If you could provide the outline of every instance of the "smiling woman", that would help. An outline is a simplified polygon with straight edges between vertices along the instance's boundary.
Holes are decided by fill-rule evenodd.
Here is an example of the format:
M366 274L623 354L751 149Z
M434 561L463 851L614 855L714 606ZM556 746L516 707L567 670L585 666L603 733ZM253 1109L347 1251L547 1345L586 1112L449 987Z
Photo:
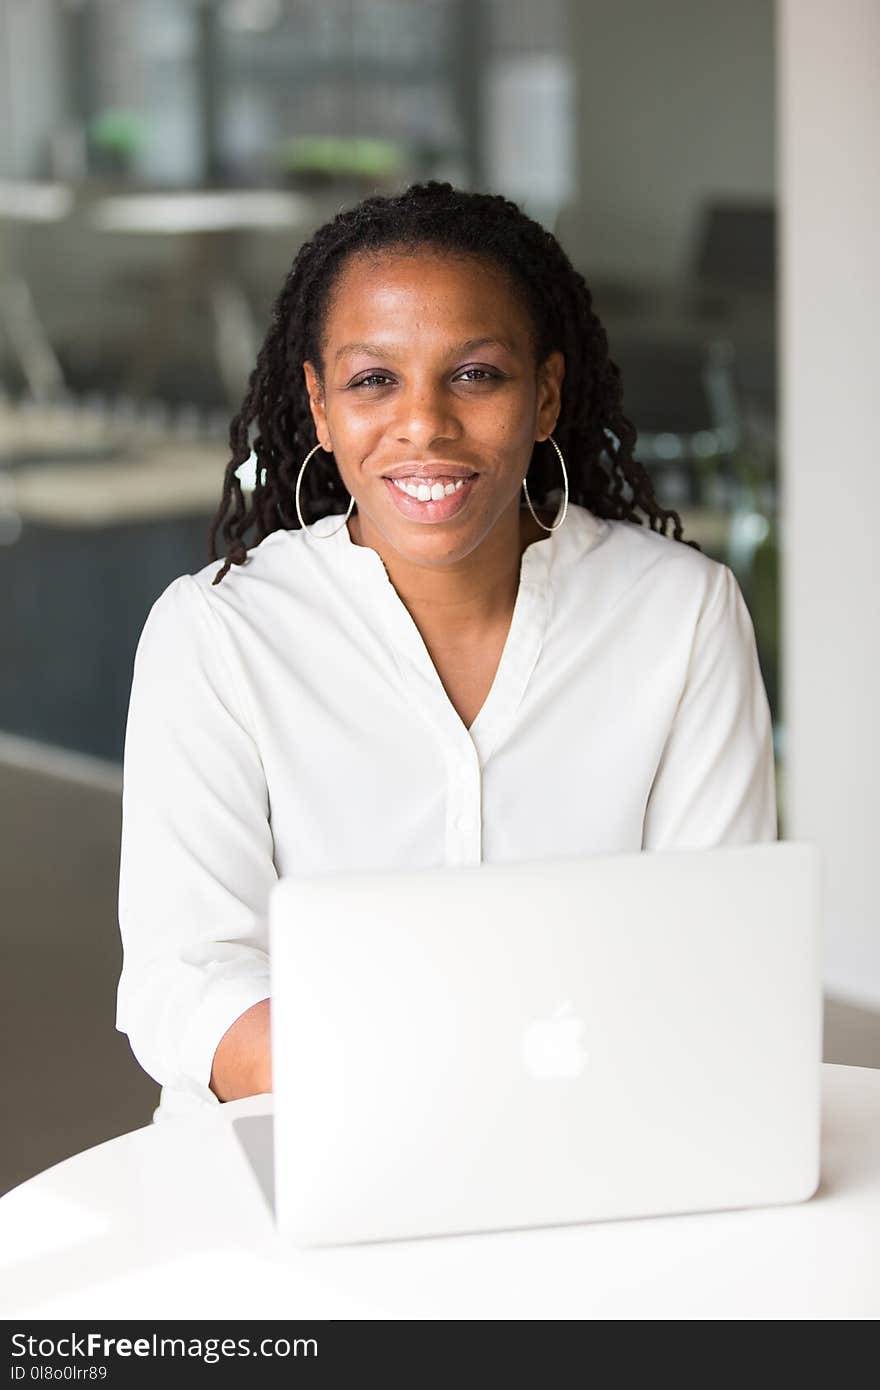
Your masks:
M546 504L560 481L560 460L552 448L539 447L552 434L561 454L566 495L598 516L642 522L682 540L681 518L660 506L646 470L632 457L637 433L623 412L621 380L586 284L554 237L502 196L470 193L431 181L392 197L373 197L341 213L300 249L280 294L245 400L229 431L232 450L221 503L211 529L212 558L221 529L229 554L214 583L247 558L246 534L253 529L259 541L276 529L304 524L294 504L296 474L317 438L328 459L310 465L305 486L311 521L335 512L347 493L357 512L352 538L383 535L390 545L419 546L420 563L460 558L471 547L488 534L499 520L507 540L519 530L517 493L523 485L532 539L542 533L530 499ZM432 486L445 475L427 472L456 462L482 480L452 507L433 498L423 510L400 502L399 515L421 523L462 521L435 534L387 527L394 494L385 487L386 507L377 512L375 480L411 467ZM256 424L257 485L248 508L237 474L251 452L250 426ZM415 405L423 418L407 422L401 417Z
M358 508L349 528L356 543L370 546L382 556L397 587L445 593L483 588L502 559L519 561L519 491L536 442L547 438L558 418L564 363L559 351L536 363L532 324L507 275L472 255L439 253L423 247L418 252L386 250L381 256L352 255L339 277L318 348L320 359L303 363L315 431L324 448L333 452L339 472ZM426 566L444 571L428 582L419 576ZM494 336L474 336L474 327L491 325Z
M126 735L119 915L125 951L116 1020L145 1069L163 1084L161 1112L271 1090L267 895L287 874L425 868L775 839L776 805L770 716L749 615L733 573L682 538L678 514L662 509L633 450L636 432L623 413L621 383L586 285L553 237L505 199L428 183L345 210L299 251L279 299L242 408L231 424L232 453L210 538L211 564L173 581L152 606L138 645ZM254 448L258 484L247 507L236 473ZM216 571L218 529L229 551Z

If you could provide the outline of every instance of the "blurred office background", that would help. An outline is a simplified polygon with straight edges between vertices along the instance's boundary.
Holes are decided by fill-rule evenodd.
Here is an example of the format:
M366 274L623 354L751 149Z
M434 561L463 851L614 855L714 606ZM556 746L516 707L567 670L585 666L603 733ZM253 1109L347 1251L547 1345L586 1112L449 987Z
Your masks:
M661 501L680 510L686 535L734 570L750 608L773 718L781 838L789 837L785 707L780 669L782 516L777 360L777 18L772 0L542 0L128 0L0 0L0 641L0 805L3 817L4 1079L10 1139L0 1167L0 1191L72 1152L148 1121L157 1094L113 1026L120 953L115 913L122 747L134 649L149 606L171 579L207 563L207 525L219 501L229 418L238 405L275 296L299 244L342 205L428 176L507 193L555 232L590 285L624 380L626 406ZM872 1010L830 993L826 1013L826 1058L880 1066L880 1027Z

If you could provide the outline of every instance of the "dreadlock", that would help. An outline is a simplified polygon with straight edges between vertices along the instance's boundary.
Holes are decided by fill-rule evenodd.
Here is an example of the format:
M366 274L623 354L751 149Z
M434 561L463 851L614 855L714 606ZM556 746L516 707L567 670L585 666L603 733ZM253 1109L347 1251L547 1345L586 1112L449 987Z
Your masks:
M643 523L637 509L648 517L650 528L665 535L669 519L674 522L673 539L683 540L679 513L660 507L647 471L633 456L637 431L623 413L621 373L610 357L606 333L593 308L591 292L554 236L504 196L467 192L434 180L412 185L398 195L373 195L336 215L300 247L272 311L271 321L240 409L229 425L230 460L226 467L222 499L209 531L210 560L217 560L217 533L220 528L229 553L212 583L219 583L232 565L247 562L246 532L255 525L258 543L274 530L299 528L294 502L296 473L313 443L314 430L303 372L303 361L312 360L320 372L322 331L334 286L346 258L360 251L434 249L488 259L504 272L529 309L539 364L556 348L564 354L565 367L560 414L553 433L567 461L570 499L600 517ZM311 519L343 511L349 501L333 456L321 450L306 472L301 495L307 495ZM558 484L558 459L536 448L529 470L529 493L539 507ZM257 479L247 508L237 471L254 453ZM249 435L253 423L257 431L251 445ZM696 541L682 542L700 551Z

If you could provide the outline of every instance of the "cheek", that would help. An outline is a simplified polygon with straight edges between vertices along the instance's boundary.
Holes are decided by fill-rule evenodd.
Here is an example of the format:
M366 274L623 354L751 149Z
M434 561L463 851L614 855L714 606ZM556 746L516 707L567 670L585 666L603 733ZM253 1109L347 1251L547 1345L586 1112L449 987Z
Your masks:
M482 438L487 444L492 443L501 452L520 448L532 440L534 432L534 412L529 402L518 399L494 404L474 418L472 424L474 436Z
M371 442L382 438L388 428L387 413L378 408L357 410L343 406L334 409L328 416L328 426L338 446L354 452L370 446Z

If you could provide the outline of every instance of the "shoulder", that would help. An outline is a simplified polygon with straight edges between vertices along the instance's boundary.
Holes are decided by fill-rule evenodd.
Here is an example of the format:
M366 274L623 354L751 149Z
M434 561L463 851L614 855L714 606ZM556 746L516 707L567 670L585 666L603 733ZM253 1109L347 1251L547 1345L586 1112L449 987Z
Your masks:
M235 714L242 726L251 729L255 727L246 671L257 662L264 634L283 625L289 614L284 605L284 597L301 585L296 557L303 549L299 532L276 532L248 550L245 564L230 567L220 584L213 584L225 561L221 559L171 579L151 605L142 629L135 654L134 677L139 700L178 701L200 708L214 697Z
M231 565L219 584L214 582L223 567L224 558L211 561L194 572L182 574L172 579L153 601L145 622L142 641L162 634L166 642L191 643L198 645L205 639L210 641L238 615L253 614L266 601L267 593L289 586L298 571L297 555L304 550L301 532L276 531L248 550L243 565Z
M611 520L604 523L610 530L612 543L619 559L646 570L661 567L667 572L680 572L694 578L715 576L720 566L719 562L687 543L691 537L681 540L654 530L645 522Z
M244 563L231 565L219 583L214 582L224 566L224 558L213 560L196 571L175 577L157 597L146 619L141 645L162 646L166 652L179 654L181 665L191 670L240 666L256 660L267 641L271 644L306 613L321 613L327 605L326 563L301 530L276 530L247 550Z
M231 564L222 579L215 583L225 563L224 557L211 561L188 576L202 596L219 607L225 604L236 604L237 600L253 596L254 591L266 585L275 585L286 582L308 559L306 540L302 531L279 529L247 549L244 563Z
M318 604L326 562L322 567L323 553L317 557L302 530L281 530L272 533L248 549L243 564L231 564L219 582L215 582L223 569L225 557L213 560L192 573L180 576L171 582L157 602L166 609L175 611L181 621L188 620L196 628L223 629L230 634L267 622L271 624L290 611L290 604L299 598L310 604Z
M736 582L728 566L683 541L651 529L647 523L596 518L586 512L593 525L595 540L582 559L588 564L593 554L593 568L601 571L615 590L621 594L637 587L651 605L673 606L678 613L701 611L728 581Z

